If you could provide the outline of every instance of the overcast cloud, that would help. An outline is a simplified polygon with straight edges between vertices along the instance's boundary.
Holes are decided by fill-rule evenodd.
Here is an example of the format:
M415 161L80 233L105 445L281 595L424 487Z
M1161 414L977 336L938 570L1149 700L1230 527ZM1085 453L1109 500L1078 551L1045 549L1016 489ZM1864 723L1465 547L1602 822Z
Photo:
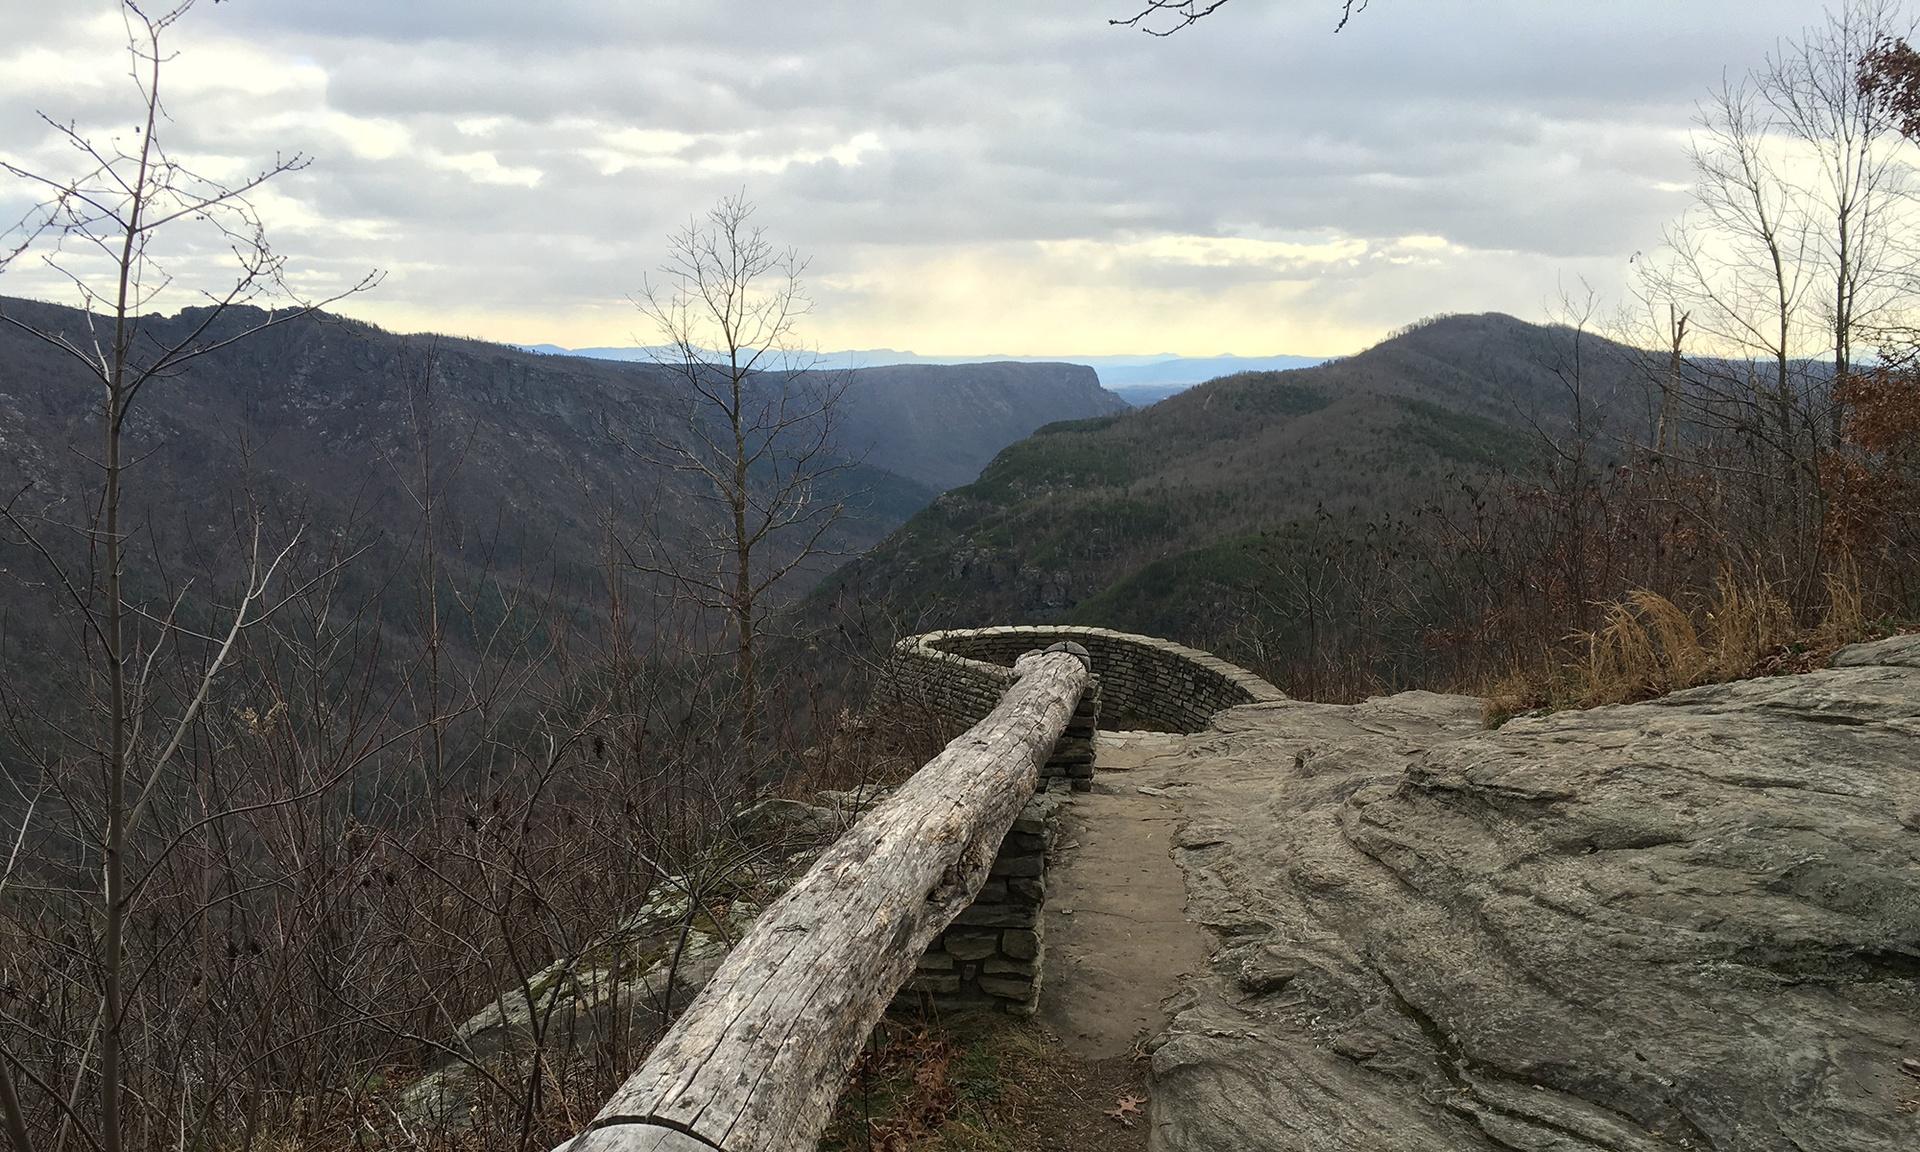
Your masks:
M865 1L234 0L198 7L172 37L179 56L167 79L173 148L214 171L235 173L296 149L316 159L265 199L276 243L314 290L382 267L386 283L346 309L391 327L580 346L644 340L625 298L658 261L666 231L726 193L744 188L773 234L809 253L816 308L804 335L820 348L893 347L927 353L1345 353L1422 314L1496 309L1538 317L1562 281L1618 292L1632 252L1652 246L1686 199L1685 142L1695 101L1725 72L1741 72L1820 13L1808 0L1379 0L1334 36L1335 0L1239 0L1179 36L1160 40L1106 26L1126 0ZM51 172L73 167L35 111L105 134L125 131L135 115L115 5L107 0L0 0L0 155ZM0 293L59 298L59 286L29 265L0 275ZM0 188L0 206L15 220L27 204L18 186Z

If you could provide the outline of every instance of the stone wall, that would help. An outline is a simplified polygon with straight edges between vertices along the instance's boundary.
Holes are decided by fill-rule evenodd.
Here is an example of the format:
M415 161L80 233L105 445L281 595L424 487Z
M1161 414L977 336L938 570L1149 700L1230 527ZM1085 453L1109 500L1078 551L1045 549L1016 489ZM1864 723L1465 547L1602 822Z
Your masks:
M1181 732L1202 731L1217 711L1238 705L1285 698L1283 693L1260 677L1210 654L1161 639L1098 628L1062 626L1005 626L932 632L902 640L896 648L891 688L896 700L919 705L958 728L969 727L990 712L1013 679L1011 664L1020 654L1061 642L1075 642L1087 648L1100 689L1100 703L1109 729L1137 728Z
M1038 791L1057 791L1070 787L1075 791L1088 791L1091 787L1095 758L1095 745L1101 701L1101 686L1095 678L1083 693L1063 733L1046 762L1039 770Z
M1045 947L1043 906L1048 858L1055 839L1059 807L1064 797L1041 792L1026 806L1009 831L977 899L957 917L921 958L916 972L895 1000L896 1009L948 1011L964 1007L989 1007L1022 1017L1034 1014L1038 1004Z
M980 895L928 949L896 1003L901 1008L946 1009L983 1005L1027 1017L1038 1007L1046 947L1043 912L1048 860L1062 788L1085 792L1092 784L1095 736L1105 714L1107 728L1152 728L1166 732L1199 732L1220 709L1285 698L1279 689L1229 662L1169 641L1098 628L1007 627L930 632L903 640L896 649L888 695L895 707L918 708L953 732L970 728L989 713L1014 681L1014 661L1024 653L1059 645L1077 645L1091 662L1093 678L1042 770L1039 789L1008 833Z
M932 945L896 1001L897 1008L946 1010L966 1006L987 1006L1018 1015L1031 1015L1037 1006L1044 958L1043 902L1060 792L1092 787L1096 733L1104 714L1107 727L1193 732L1205 728L1216 711L1239 705L1285 697L1261 678L1207 653L1159 639L1098 628L1007 626L933 632L903 640L896 648L887 694L895 707L916 708L954 732L973 726L991 712L1014 681L1013 661L1026 652L1068 643L1083 650L1094 677L1040 774L1037 794L1008 833L979 896Z

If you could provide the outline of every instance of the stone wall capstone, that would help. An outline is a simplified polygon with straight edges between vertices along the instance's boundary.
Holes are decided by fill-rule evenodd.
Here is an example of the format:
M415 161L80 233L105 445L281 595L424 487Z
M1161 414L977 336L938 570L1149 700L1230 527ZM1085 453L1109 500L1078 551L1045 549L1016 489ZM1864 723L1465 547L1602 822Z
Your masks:
M1101 628L1068 626L1002 626L929 632L900 641L895 650L890 689L897 701L917 704L961 729L987 716L1013 679L1011 664L1023 652L1071 641L1087 649L1099 688L1103 727L1110 729L1137 728L1178 732L1201 732L1219 710L1240 705L1286 698L1283 692L1255 674L1205 652L1162 639Z

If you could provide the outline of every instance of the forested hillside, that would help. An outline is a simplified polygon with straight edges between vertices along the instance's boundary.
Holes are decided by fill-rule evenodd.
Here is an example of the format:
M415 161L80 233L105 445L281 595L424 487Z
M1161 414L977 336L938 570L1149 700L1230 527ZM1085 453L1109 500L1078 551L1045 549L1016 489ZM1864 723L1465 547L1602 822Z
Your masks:
M1571 427L1577 387L1587 412L1625 440L1647 413L1632 350L1591 336L1490 314L1451 316L1424 323L1359 355L1302 370L1226 376L1141 411L1052 425L1001 453L974 484L944 494L870 554L835 577L819 595L879 603L903 619L929 626L1060 620L1119 627L1229 648L1222 634L1321 522L1385 525L1477 480L1530 469L1546 440Z
M354 556L338 573L344 590L378 603L382 617L399 622L413 610L409 598L378 593L396 572L417 570L426 539L441 581L471 587L480 577L531 590L579 618L606 586L606 568L641 536L679 542L701 525L692 479L663 465L657 439L688 440L685 382L659 366L537 355L477 341L392 334L362 323L316 314L267 329L152 383L128 424L138 481L130 496L139 531L132 545L162 562L136 572L135 596L169 598L169 582L200 581L184 609L191 616L208 583L236 579L255 506L290 539L304 524L304 554ZM821 377L840 393L831 448L837 456L811 498L847 505L813 561L794 576L794 589L881 538L945 487L969 478L1001 447L1050 420L1116 411L1124 402L1100 389L1091 370L1061 364L866 369ZM94 483L96 396L73 358L14 324L0 324L0 485L24 520L78 518ZM0 585L0 604L13 619L7 641L33 649L41 640L46 575L23 557ZM0 314L87 346L85 318L76 310L22 300L0 300ZM157 345L186 337L204 312L143 319L144 338ZM219 330L241 331L265 316L243 308L220 317ZM78 541L52 532L46 544L72 560Z
M1837 387L1832 363L1780 355L1767 362L1634 347L1598 336L1585 321L1542 326L1487 313L1422 321L1361 354L1308 369L1224 377L1141 411L1049 426L1000 454L976 483L947 493L814 594L817 612L859 613L892 629L1063 621L1162 635L1239 659L1298 695L1339 699L1410 686L1457 686L1523 705L1637 698L1702 678L1791 665L1913 612L1910 476L1911 392L1896 374L1852 370Z

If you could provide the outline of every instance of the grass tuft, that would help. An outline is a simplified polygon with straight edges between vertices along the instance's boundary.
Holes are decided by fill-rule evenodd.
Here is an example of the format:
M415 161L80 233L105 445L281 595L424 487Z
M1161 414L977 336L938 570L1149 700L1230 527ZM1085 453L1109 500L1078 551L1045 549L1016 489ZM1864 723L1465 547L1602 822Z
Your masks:
M1635 590L1619 601L1599 605L1599 626L1571 634L1562 647L1550 649L1496 681L1485 693L1485 722L1493 728L1522 713L1632 702L1699 685L1811 669L1842 645L1863 639L1876 630L1863 611L1858 572L1844 562L1825 574L1826 603L1817 623L1803 627L1786 600L1768 582L1723 571L1710 590L1691 610L1652 590Z

